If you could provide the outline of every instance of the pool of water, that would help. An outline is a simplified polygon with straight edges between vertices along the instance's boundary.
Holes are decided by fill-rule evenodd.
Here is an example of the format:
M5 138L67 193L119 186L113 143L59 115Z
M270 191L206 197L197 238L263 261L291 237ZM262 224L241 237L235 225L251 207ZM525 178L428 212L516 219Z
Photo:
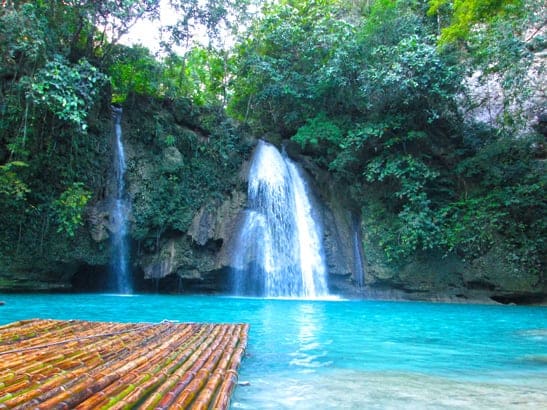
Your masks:
M236 389L230 406L235 409L286 409L485 408L547 408L547 307L533 307L416 303L410 302L277 300L202 296L171 296L149 295L124 296L97 294L57 295L25 295L0 295L6 305L0 307L0 324L32 318L77 319L101 321L143 322L158 322L165 319L187 322L245 322L251 325L248 349L240 371L240 385Z

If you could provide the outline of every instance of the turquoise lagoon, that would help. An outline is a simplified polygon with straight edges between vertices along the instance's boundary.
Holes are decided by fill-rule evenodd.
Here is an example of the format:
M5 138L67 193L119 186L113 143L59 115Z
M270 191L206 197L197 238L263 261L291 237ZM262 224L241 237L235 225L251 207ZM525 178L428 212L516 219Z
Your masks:
M251 325L248 349L240 371L239 382L231 402L232 409L384 409L393 408L454 409L547 408L547 307L396 302L327 300L293 300L238 298L211 296L114 295L96 294L46 295L17 295L5 294L0 297L6 304L0 307L0 324L31 318L77 319L100 321L143 322L158 322L165 319L183 322L246 322Z

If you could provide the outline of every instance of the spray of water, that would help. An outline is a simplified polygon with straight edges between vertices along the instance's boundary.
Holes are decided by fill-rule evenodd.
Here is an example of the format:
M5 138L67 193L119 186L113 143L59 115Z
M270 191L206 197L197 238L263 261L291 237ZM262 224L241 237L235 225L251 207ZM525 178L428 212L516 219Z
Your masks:
M326 282L326 268L322 242L322 230L320 222L315 218L306 183L297 165L284 154L280 153L273 145L260 141L254 154L249 174L248 205L239 234L232 259L233 271L233 290L236 295L250 295L272 297L291 297L312 298L325 297L328 293Z

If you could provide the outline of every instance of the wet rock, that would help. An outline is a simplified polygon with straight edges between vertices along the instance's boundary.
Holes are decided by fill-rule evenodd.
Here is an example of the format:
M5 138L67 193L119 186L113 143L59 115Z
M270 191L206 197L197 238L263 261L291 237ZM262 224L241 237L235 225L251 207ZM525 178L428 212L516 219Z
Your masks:
M162 166L165 171L169 172L173 172L184 165L184 158L180 151L174 146L171 146L164 149L162 153L163 157Z
M87 212L87 221L89 225L89 231L93 240L96 242L100 242L104 241L109 238L110 214L109 210L104 202L99 202L92 206L88 207Z

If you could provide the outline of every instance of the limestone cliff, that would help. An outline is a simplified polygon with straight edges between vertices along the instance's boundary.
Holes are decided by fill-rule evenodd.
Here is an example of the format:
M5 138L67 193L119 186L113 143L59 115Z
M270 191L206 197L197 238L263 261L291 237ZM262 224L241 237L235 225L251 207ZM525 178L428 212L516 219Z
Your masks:
M187 101L158 101L144 97L134 96L126 104L122 121L125 154L127 159L126 186L128 194L131 255L131 265L136 291L147 291L159 286L160 290L175 291L185 290L214 292L221 289L222 270L228 265L228 248L238 213L246 201L244 176L245 158L252 142L221 114L197 108ZM105 197L90 204L87 219L89 233L94 241L107 247L115 225L111 223L110 206L112 192L108 182L104 188ZM96 271L86 270L82 275L97 275ZM87 285L91 281L87 279L78 281ZM109 266L102 266L106 272Z
M360 219L360 211L345 188L338 185L329 173L316 166L311 158L300 155L297 147L291 146L292 155L302 163L312 177L312 182L320 207L325 226L325 247L328 258L331 291L348 297L419 300L432 300L458 302L542 303L546 300L547 282L543 272L523 271L522 266L512 263L501 242L497 242L486 254L475 258L469 258L451 253L433 252L420 252L403 261L391 262L369 232L376 222L375 215L364 215ZM361 254L356 251L355 238L359 238ZM363 203L371 202L374 198L362 198Z
M209 292L222 291L223 287L225 272L230 263L230 246L236 233L237 218L246 201L246 195L239 191L233 191L230 196L221 201L214 199L196 212L188 232L175 235L161 240L157 253L140 255L136 262L143 270L145 279L162 279L169 275L174 275L184 281L189 282L192 288L198 287Z
M129 222L132 268L136 291L197 292L226 292L236 229L246 202L248 159L255 141L219 114L196 108L186 101L159 101L133 95L124 108L123 126L127 163L127 189L130 205ZM511 264L501 245L474 259L465 259L463 255L421 252L402 262L394 263L389 261L370 232L375 223L374 215L361 214L361 203L357 205L345 186L341 186L329 172L319 167L290 143L286 147L288 154L303 166L316 208L322 220L330 291L344 296L456 301L543 302L547 291L544 273L524 272ZM71 239L52 232L45 219L40 231L29 231L20 243L34 245L16 247L14 255L0 270L0 290L104 290L108 279L111 235L116 227L110 214L113 187L109 159L106 148L111 141L111 124L105 120L104 126L96 131L102 133L101 161L95 172L94 196L87 208L86 223ZM372 198L359 198L365 204Z

